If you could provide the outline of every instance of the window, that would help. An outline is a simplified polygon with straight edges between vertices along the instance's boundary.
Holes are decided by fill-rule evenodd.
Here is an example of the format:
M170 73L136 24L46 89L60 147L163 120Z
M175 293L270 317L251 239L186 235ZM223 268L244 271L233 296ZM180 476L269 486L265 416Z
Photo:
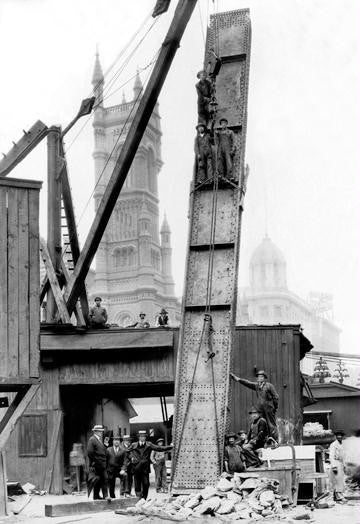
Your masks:
M35 415L24 415L20 418L19 425L19 456L34 456L43 457L47 456L47 414L37 414Z
M282 317L282 307L280 306L274 306L274 320L281 319Z

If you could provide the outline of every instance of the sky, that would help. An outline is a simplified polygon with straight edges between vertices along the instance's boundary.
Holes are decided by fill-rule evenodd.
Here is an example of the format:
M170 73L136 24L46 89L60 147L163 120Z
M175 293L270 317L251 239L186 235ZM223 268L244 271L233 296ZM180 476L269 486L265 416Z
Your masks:
M360 162L359 134L360 122L360 33L358 29L360 2L355 0L217 0L217 11L249 7L252 23L252 40L246 157L250 170L242 227L239 280L241 286L247 285L249 257L267 232L286 257L289 289L305 298L310 290L334 294L335 322L342 329L341 350L347 353L356 353L360 307L359 247L360 243L358 182ZM38 118L48 125L65 125L76 115L81 100L91 94L91 80L95 51L98 45L104 72L110 67L124 47L145 20L139 39L154 23L146 18L156 0L75 0L0 0L0 62L2 70L0 89L0 152L6 152ZM202 65L207 14L214 11L213 1L200 0L189 23L159 99L162 130L162 154L164 165L159 176L161 214L166 213L172 230L173 268L177 295L182 294L188 226L187 215L190 180L192 176L194 127L196 122L196 74ZM92 153L94 136L90 119L83 118L66 137L66 149L77 219L82 243L85 239L94 215L92 196L94 177ZM176 2L172 0L171 10L157 20L134 55L109 91L106 106L120 103L123 91L129 101L132 97L133 74L149 64L165 36ZM46 236L46 144L44 140L13 172L12 176L44 181L41 197L41 233ZM145 82L149 70L140 73ZM119 68L121 61L114 66L113 73Z

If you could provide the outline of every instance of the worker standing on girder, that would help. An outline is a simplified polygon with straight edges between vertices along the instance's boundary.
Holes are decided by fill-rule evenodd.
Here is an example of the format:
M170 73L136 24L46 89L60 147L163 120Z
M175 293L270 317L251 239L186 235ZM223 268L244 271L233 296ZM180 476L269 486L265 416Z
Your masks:
M221 118L219 123L221 127L217 129L215 133L215 139L217 155L217 164L219 175L229 179L233 179L233 158L235 154L235 136L234 132L228 129L228 120L225 118Z
M194 145L195 157L195 183L201 183L209 179L213 176L214 166L214 158L212 144L212 140L208 132L206 126L202 123L200 123L196 126L197 134Z
M199 124L202 123L207 127L208 126L211 114L210 107L210 103L213 93L213 88L212 83L208 77L205 70L203 70L198 72L197 77L200 81L195 85L198 97L197 108L198 106L198 120Z
M274 385L267 381L267 376L264 370L261 370L256 373L257 378L257 382L254 382L238 377L232 373L230 373L231 378L237 382L239 382L243 385L255 391L257 396L257 408L266 421L268 426L269 437L271 437L278 443L278 432L276 422L276 414L278 407L279 397Z

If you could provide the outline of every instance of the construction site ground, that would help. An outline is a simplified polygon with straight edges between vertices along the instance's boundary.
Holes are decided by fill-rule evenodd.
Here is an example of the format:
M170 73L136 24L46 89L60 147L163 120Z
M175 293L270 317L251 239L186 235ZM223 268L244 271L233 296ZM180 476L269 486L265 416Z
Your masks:
M42 496L34 495L29 503L22 511L19 515L10 514L9 516L0 518L0 523L9 524L15 523L38 524L48 523L61 524L68 524L82 522L85 524L98 524L127 523L131 524L139 522L144 523L162 523L171 522L152 517L117 515L111 510L106 512L86 514L78 514L53 518L44 516L44 512L45 504L57 504L78 502L88 500L87 495L64 495L60 496L52 495L46 495ZM360 500L352 500L344 504L337 504L334 508L314 510L312 514L312 521L316 524L360 524ZM207 523L212 524L224 523L224 519L217 518L209 516L204 516L190 521L199 524ZM156 494L154 489L150 489L149 497L167 497L167 495L162 495ZM286 520L273 520L263 519L265 522L274 523L289 522ZM238 520L243 523L256 522L252 520ZM10 511L12 504L14 503L10 503ZM304 522L311 522L307 520Z

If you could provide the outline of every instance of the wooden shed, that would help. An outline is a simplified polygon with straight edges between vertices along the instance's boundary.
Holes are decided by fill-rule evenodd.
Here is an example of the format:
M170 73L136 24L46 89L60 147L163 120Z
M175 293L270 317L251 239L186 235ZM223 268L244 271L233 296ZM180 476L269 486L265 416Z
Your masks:
M299 325L280 325L262 326L254 325L236 327L236 340L233 352L233 372L238 376L256 382L255 372L263 368L267 373L268 379L275 387L279 395L279 406L277 422L281 441L292 441L296 444L300 444L302 425L302 396L300 376L300 361L312 347L309 341L303 334ZM257 402L255 392L237 383L232 383L231 414L231 430L236 431L248 428L249 408Z

